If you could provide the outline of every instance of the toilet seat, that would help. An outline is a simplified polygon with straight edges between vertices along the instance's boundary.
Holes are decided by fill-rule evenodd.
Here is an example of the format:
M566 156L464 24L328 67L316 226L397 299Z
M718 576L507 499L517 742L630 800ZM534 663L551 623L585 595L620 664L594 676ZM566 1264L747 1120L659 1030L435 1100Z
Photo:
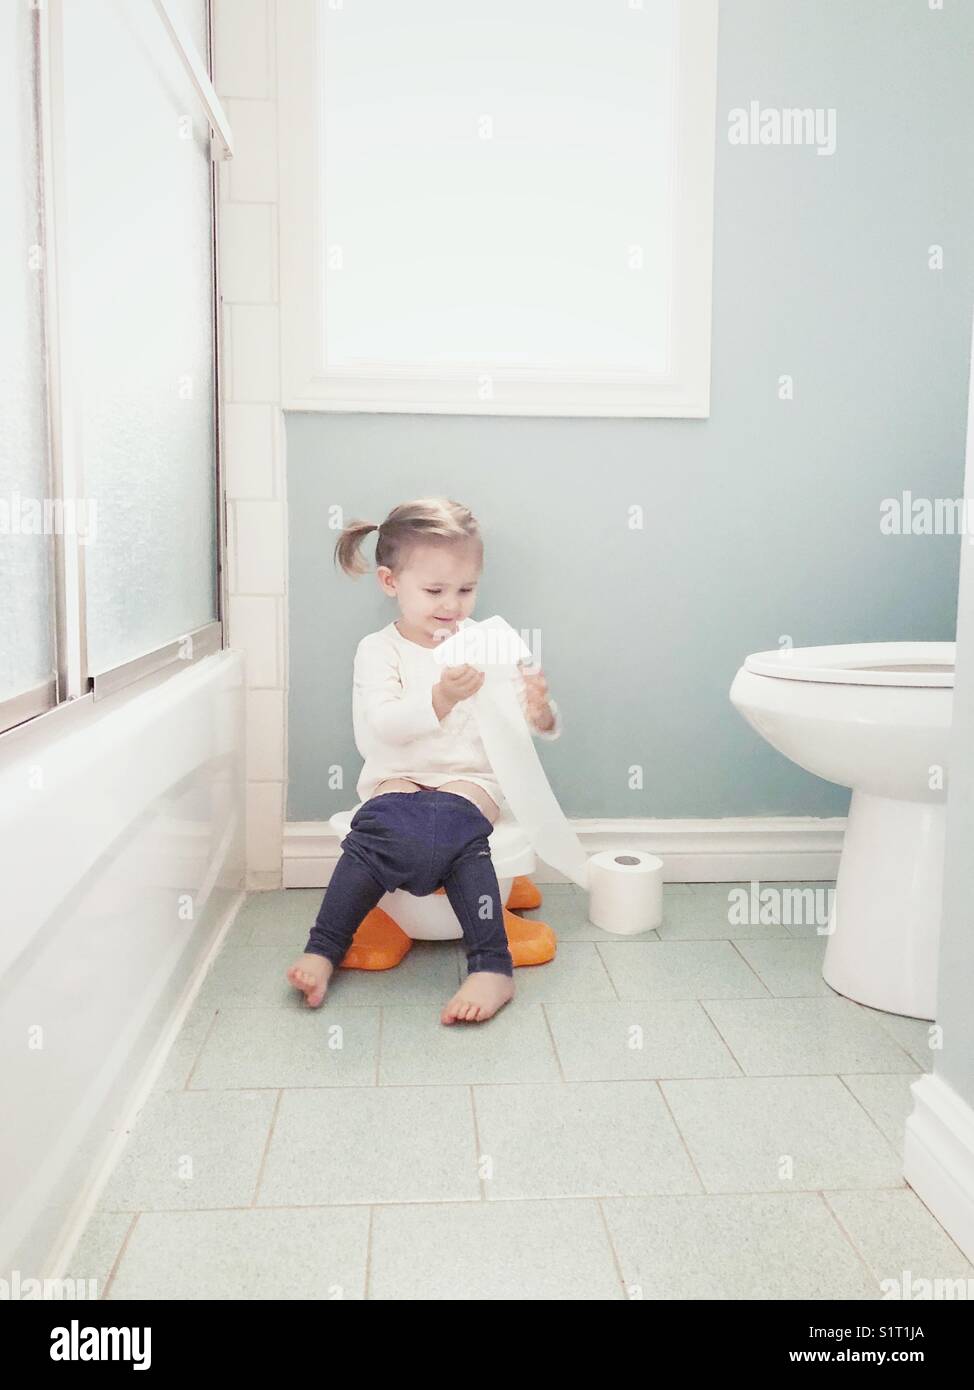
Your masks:
M759 675L818 684L910 688L952 688L954 683L955 642L909 642L847 644L800 648L784 648L751 654L744 660L744 669Z

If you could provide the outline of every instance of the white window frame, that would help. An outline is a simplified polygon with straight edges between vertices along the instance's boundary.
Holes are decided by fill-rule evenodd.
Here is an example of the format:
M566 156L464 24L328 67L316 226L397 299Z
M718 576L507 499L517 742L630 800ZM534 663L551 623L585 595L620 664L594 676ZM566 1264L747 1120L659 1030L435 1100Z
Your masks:
M470 367L449 374L432 364L429 369L326 368L319 347L323 300L317 110L319 41L316 0L288 0L276 6L279 113L281 349L282 403L285 409L327 411L447 413L496 415L709 417L710 403L711 305L718 0L680 0L676 109L677 147L676 162L677 206L674 245L673 371L664 379L634 372L578 373L525 368Z

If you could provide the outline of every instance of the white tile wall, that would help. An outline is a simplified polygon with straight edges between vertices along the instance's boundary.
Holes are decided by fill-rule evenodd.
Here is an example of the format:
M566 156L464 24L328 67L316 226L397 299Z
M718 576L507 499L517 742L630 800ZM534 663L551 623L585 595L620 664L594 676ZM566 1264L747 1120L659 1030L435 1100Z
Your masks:
M285 513L281 502L238 500L233 505L236 522L235 533L236 547L235 566L236 592L242 594L283 594L285 590L283 554L283 528L285 524Z
M284 672L279 611L283 600L272 596L262 597L231 594L229 607L230 645L246 652L246 684L249 689L262 688L278 689L284 687Z
M278 290L279 278L276 61L274 35L278 0L214 0L214 83L233 130L235 157L220 167L220 266L224 321L224 456L228 511L229 642L245 652L247 692L247 887L273 889L282 885L282 846L286 777L287 584L285 439L280 399Z
M221 99L232 97L259 99L273 98L276 90L273 71L273 0L214 0L214 83Z
M284 712L285 694L283 690L261 689L246 691L246 738L248 779L254 782L272 782L278 784L284 782Z
M248 303L266 305L275 301L277 261L275 239L276 207L265 203L237 203L230 201L223 206L221 219L220 258L222 288L225 302L236 304Z
M233 340L232 362L233 366L229 399L236 401L256 401L280 404L279 345L279 316L276 304L233 303L228 306Z
M275 877L280 885L281 876L283 805L283 783L247 780L247 854L248 878L254 888L272 888Z
M235 155L229 166L229 195L234 202L276 204L278 196L276 106L275 101L233 100L227 103L227 114L235 139Z
M277 472L275 415L279 413L278 408L268 403L226 403L224 413L227 494L230 499L253 498L271 499L276 496Z

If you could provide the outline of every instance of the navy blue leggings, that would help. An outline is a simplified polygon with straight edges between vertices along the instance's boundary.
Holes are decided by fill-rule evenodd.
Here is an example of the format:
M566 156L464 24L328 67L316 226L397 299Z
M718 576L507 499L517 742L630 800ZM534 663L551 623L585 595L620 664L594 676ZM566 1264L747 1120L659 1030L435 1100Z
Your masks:
M488 837L494 826L471 800L451 791L425 790L414 792L384 792L364 803L353 817L349 834L340 842L343 853L335 867L304 952L323 955L337 967L348 950L359 924L385 893L401 888L417 896L429 895L442 885L462 928L469 972L488 971L513 976L513 964L507 941L498 881L491 861Z

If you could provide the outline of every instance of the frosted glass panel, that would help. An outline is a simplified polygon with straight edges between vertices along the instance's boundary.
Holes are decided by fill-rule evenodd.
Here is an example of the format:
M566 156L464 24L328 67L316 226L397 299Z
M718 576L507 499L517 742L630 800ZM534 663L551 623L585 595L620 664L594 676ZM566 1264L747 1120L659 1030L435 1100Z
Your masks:
M319 339L325 367L492 365L581 371L663 373L669 369L675 150L674 107L678 18L676 0L650 0L642 7L596 0L496 0L474 5L447 0L383 0L338 6L319 0L324 317Z
M49 509L45 535L43 507L50 494L43 308L43 268L38 251L42 241L40 168L35 110L34 12L25 3L0 5L0 196L0 421L0 701L35 688L55 674L53 574L53 512ZM39 534L32 529L31 510L40 522Z
M68 206L72 352L79 413L85 495L95 507L96 539L85 547L90 674L99 674L217 618L216 504L210 190L208 128L201 106L154 6L121 0L87 0L64 6ZM179 7L195 36L203 34L203 0L182 0Z

